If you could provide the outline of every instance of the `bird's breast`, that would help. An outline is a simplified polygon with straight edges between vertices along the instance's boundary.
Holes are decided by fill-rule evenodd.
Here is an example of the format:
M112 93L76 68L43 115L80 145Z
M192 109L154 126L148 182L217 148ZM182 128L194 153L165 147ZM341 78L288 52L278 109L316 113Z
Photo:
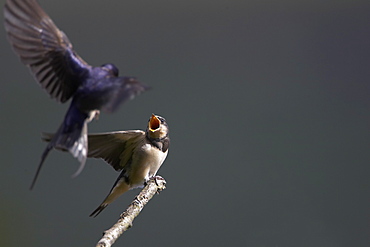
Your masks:
M148 166L150 167L150 174L148 175L152 176L155 175L158 170L164 161L167 155L167 152L163 152L157 148L150 144L146 144L144 145L143 145L140 152L143 157L143 159L147 165Z
M132 184L136 184L141 185L146 180L155 175L167 156L167 151L163 152L150 144L143 144L140 149L135 152L131 166L130 171L130 181L132 181Z

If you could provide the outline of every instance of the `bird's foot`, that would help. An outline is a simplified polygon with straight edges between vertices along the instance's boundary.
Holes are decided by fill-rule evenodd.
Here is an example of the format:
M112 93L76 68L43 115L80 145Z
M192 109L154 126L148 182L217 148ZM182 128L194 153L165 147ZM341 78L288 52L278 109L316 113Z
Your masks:
M157 186L159 186L158 180L159 181L160 180L164 181L166 180L162 177L158 175L156 176L151 177L153 178Z
M165 185L166 183L165 179L162 177L158 175L156 176L153 177L153 178L155 182L158 187L157 194L159 194L163 189L164 188L158 186L162 185L158 182L161 181L162 181L162 184Z
M158 175L156 176L149 177L151 178L149 179L144 181L144 187L148 185L149 180L154 180L155 184L156 184L158 189L157 192L159 195L159 192L163 190L165 187L166 182L164 178ZM161 181L163 182L158 182Z
M95 119L95 120L99 120L100 112L100 110L95 110L91 111L89 115L88 122L90 122Z

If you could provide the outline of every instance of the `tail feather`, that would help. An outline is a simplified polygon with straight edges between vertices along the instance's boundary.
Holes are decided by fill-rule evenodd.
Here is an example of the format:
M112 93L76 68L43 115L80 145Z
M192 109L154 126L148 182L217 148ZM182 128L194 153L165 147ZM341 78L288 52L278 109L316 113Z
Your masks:
M73 157L77 158L80 163L80 165L76 172L72 175L73 178L77 177L82 171L84 168L86 163L88 147L87 130L87 124L85 123L81 132L80 137L77 141L75 141L73 146L69 151L73 156Z
M42 154L40 162L33 180L31 186L30 185L30 190L32 190L35 185L36 182L42 167L46 158L49 153L53 148L62 149L66 145L62 145L62 141L67 138L61 138L62 132L64 128L65 122L63 122L61 126L59 128L57 132L51 139L49 143Z
M32 183L30 187L30 190L32 190L35 184L41 170L43 164L48 154L51 150L53 148L52 145L49 144L44 151L41 157L41 160L38 167L35 175L33 179Z
M94 210L90 215L90 217L95 217L99 214L111 203L124 193L128 191L131 187L125 180L125 171L123 171L120 175L116 181L107 197L104 200L97 209Z
M72 176L74 178L80 174L84 168L86 163L88 149L87 124L85 123L83 127L81 132L80 137L77 141L75 141L73 145L70 149L64 148L60 145L53 147L61 151L67 151L71 153L74 158L77 158L80 163L80 165L77 170ZM42 140L47 142L51 142L55 134L49 133L42 133L42 137L41 138Z
M89 215L90 217L94 217L94 218L102 212L108 205L109 204L105 203L103 204L102 204Z
M64 151L68 151L76 158L80 161L80 166L73 176L74 177L81 173L84 167L86 161L87 155L87 125L86 121L87 115L80 112L76 111L68 111L66 116L63 122L55 134L44 134L42 138L44 140L49 141L49 143L41 156L41 160L30 188L32 190L35 184L41 169L46 158L48 154L52 149L56 149Z
M43 132L42 135L41 139L46 142L50 142L52 139L54 135L53 133L49 133Z

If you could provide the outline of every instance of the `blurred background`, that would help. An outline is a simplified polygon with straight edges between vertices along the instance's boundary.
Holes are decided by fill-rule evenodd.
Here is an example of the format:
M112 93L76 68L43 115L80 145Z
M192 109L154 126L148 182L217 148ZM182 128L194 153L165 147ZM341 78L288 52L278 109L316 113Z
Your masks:
M167 181L167 189L153 198L134 222L134 226L119 239L114 246L254 246L258 247L303 246L370 246L369 166L370 162L370 1L327 1L260 1L224 0L178 1L160 0L110 1L40 0L42 6L61 30L67 34L79 55L95 67L110 61L118 67L121 75L136 76L153 89L124 105L114 114L101 114L100 119L89 124L90 133L132 129L145 129L151 112L165 117L170 127L171 146L168 157L159 172ZM2 27L0 42L0 73L2 77L0 92L1 165L0 170L0 236L2 246L95 246L103 231L111 227L140 190L131 191L110 205L96 218L87 217L106 196L119 174L101 160L89 159L85 169L79 177L71 179L79 164L70 154L53 151L48 157L33 192L29 187L46 144L40 140L41 132L57 131L69 104L57 104L38 85L10 48Z

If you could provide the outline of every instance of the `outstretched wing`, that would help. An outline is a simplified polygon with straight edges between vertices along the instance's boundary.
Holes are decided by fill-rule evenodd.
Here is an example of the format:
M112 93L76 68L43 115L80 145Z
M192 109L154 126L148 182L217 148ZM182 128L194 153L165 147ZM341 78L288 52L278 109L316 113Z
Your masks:
M140 82L134 77L117 77L111 79L111 85L106 85L112 88L108 91L110 91L110 99L107 104L103 105L103 110L107 112L112 112L116 110L120 104L132 99L143 92L150 89L150 87Z
M104 133L94 134L88 134L88 157L99 158L103 159L112 166L115 170L119 171L123 169L125 165L129 163L130 159L131 159L134 148L138 146L145 136L145 132L138 130L132 130L128 131L121 131Z
M28 66L36 79L52 98L56 98L58 102L66 102L75 92L83 79L87 76L91 66L81 59L72 49L72 45L65 34L60 30L57 27L37 2L36 0L7 0L4 8L5 26L8 38L15 52L20 58L23 63Z

